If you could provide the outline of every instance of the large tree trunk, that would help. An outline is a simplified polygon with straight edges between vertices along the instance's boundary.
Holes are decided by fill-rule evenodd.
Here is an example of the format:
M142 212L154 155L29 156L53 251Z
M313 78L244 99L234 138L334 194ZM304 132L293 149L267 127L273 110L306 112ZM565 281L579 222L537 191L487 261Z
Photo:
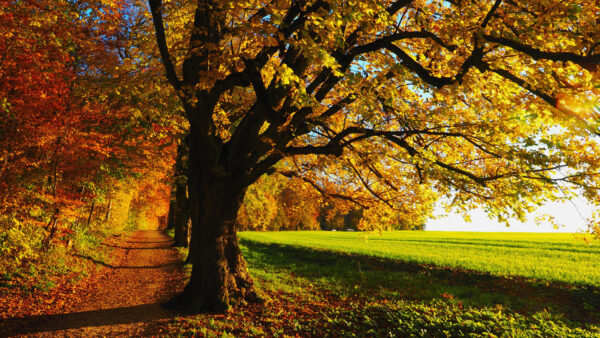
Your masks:
M245 177L239 177L214 166L208 168L206 158L201 157L202 146L190 144L190 169L188 178L189 206L192 223L192 231L189 258L193 266L190 280L182 293L167 303L166 306L183 306L187 312L193 313L206 312L223 312L236 303L254 302L259 300L237 241L236 230L236 218L247 187L240 183Z
M167 305L182 305L190 313L208 312L223 312L232 304L245 301L254 301L259 300L253 288L253 282L249 275L245 261L238 246L235 227L237 213L243 192L235 191L228 191L225 181L220 184L214 184L209 188L203 187L200 198L202 204L191 206L192 222L192 245L193 249L190 253L193 266L190 280L182 293Z
M189 148L188 169L188 181L189 207L192 223L189 260L193 265L191 278L183 292L165 305L183 305L190 312L221 312L237 301L254 301L258 299L237 242L236 231L236 218L247 187L253 180L248 178L255 160L251 160L259 131L264 121L260 118L244 119L245 131L252 139L240 136L239 142L225 146L222 138L217 136L213 119L215 108L223 92L203 89L208 82L205 75L213 73L215 62L210 59L218 56L218 52L211 46L219 46L226 31L227 15L221 2L210 0L199 1L195 12L188 53L183 63L182 80L178 78L169 55L161 9L162 0L149 0L158 46L169 81L177 91L182 103L186 117L190 123L190 131L187 139Z

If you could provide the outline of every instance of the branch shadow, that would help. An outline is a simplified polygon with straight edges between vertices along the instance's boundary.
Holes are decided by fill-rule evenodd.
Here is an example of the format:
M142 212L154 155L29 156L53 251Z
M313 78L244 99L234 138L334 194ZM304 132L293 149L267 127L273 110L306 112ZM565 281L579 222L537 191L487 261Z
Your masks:
M156 265L144 266L115 266L99 260L89 256L78 254L73 254L78 257L89 260L95 263L111 269L157 269L176 268L180 268L183 266L183 262L177 261L177 262L161 264Z
M177 316L177 312L163 308L158 303L140 305L116 308L60 314L36 316L8 318L0 322L0 335L8 335L6 336L54 332L59 330L78 329L97 326L127 324L152 321L162 319L173 318Z
M80 258L84 259L89 260L95 263L109 268L114 269L115 267L105 262L89 256L80 254L78 253L74 253L73 255Z
M119 249L130 250L145 250L164 249L170 249L174 246L170 245L161 246L143 247L135 247L123 246L108 244L104 244L102 245L106 246ZM147 242L136 242L145 244ZM171 243L169 242L164 242L167 243Z
M176 263L170 263L162 264L147 266L117 266L113 268L117 269L158 269L175 268L182 267L183 263L178 262Z
M173 243L173 240L161 241L134 241L129 240L124 242L124 243L135 244L169 244Z

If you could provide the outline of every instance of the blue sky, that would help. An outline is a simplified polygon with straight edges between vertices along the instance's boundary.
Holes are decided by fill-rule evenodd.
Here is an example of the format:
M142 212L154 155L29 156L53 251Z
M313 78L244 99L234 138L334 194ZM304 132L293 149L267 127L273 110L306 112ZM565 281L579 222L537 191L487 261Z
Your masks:
M583 198L579 198L572 201L574 203L561 203L555 202L545 204L529 216L527 222L523 223L513 220L508 228L503 224L488 218L481 209L476 209L470 213L472 222L465 222L461 215L453 213L447 214L441 208L435 213L439 216L446 215L443 217L428 221L424 230L437 231L474 231L499 232L578 232L586 229L584 218L591 216L592 208ZM535 224L535 216L545 213L554 216L557 223L565 226L555 230L550 224L542 224L539 226Z

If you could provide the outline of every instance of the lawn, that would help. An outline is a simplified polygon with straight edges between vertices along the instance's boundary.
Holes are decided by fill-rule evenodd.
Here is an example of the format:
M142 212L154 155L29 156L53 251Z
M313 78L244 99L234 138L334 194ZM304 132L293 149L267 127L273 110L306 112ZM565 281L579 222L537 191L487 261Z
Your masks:
M381 236L370 235L366 239L364 233L316 232L273 232L267 233L245 232L240 234L240 244L259 292L265 300L264 304L239 304L226 314L180 317L168 330L179 335L224 336L344 336L513 337L600 337L600 289L578 273L555 273L550 280L542 278L540 272L553 269L547 257L559 257L570 262L572 272L577 272L581 266L588 267L585 257L597 255L596 246L588 246L569 235L444 233L415 232L385 233ZM511 270L509 262L519 262L520 270ZM512 260L512 256L520 256L522 260ZM538 278L518 277L529 274ZM570 284L566 280L578 280Z
M583 241L581 234L554 233L501 233L455 232L399 231L377 234L357 232L290 231L288 232L241 232L239 238L256 242L282 244L371 256L408 262L433 264L439 266L468 269L506 276L520 276L572 284L600 286L600 243L594 242L590 245Z

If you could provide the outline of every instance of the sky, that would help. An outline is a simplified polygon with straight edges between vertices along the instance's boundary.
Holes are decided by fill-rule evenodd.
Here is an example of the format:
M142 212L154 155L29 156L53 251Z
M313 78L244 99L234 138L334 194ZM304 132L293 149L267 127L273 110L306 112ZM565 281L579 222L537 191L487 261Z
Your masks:
M512 219L510 227L491 219L489 219L481 209L477 209L468 214L471 216L471 222L466 222L460 214L452 213L448 214L442 209L436 210L436 214L440 218L430 220L426 223L425 230L432 231L470 231L495 232L580 232L586 229L584 218L589 217L593 211L591 207L583 198L579 198L572 201L574 203L562 203L554 202L545 204L535 212L529 215L527 222L522 223ZM555 229L547 223L538 226L535 222L536 216L545 213L555 217L557 223L565 226Z

